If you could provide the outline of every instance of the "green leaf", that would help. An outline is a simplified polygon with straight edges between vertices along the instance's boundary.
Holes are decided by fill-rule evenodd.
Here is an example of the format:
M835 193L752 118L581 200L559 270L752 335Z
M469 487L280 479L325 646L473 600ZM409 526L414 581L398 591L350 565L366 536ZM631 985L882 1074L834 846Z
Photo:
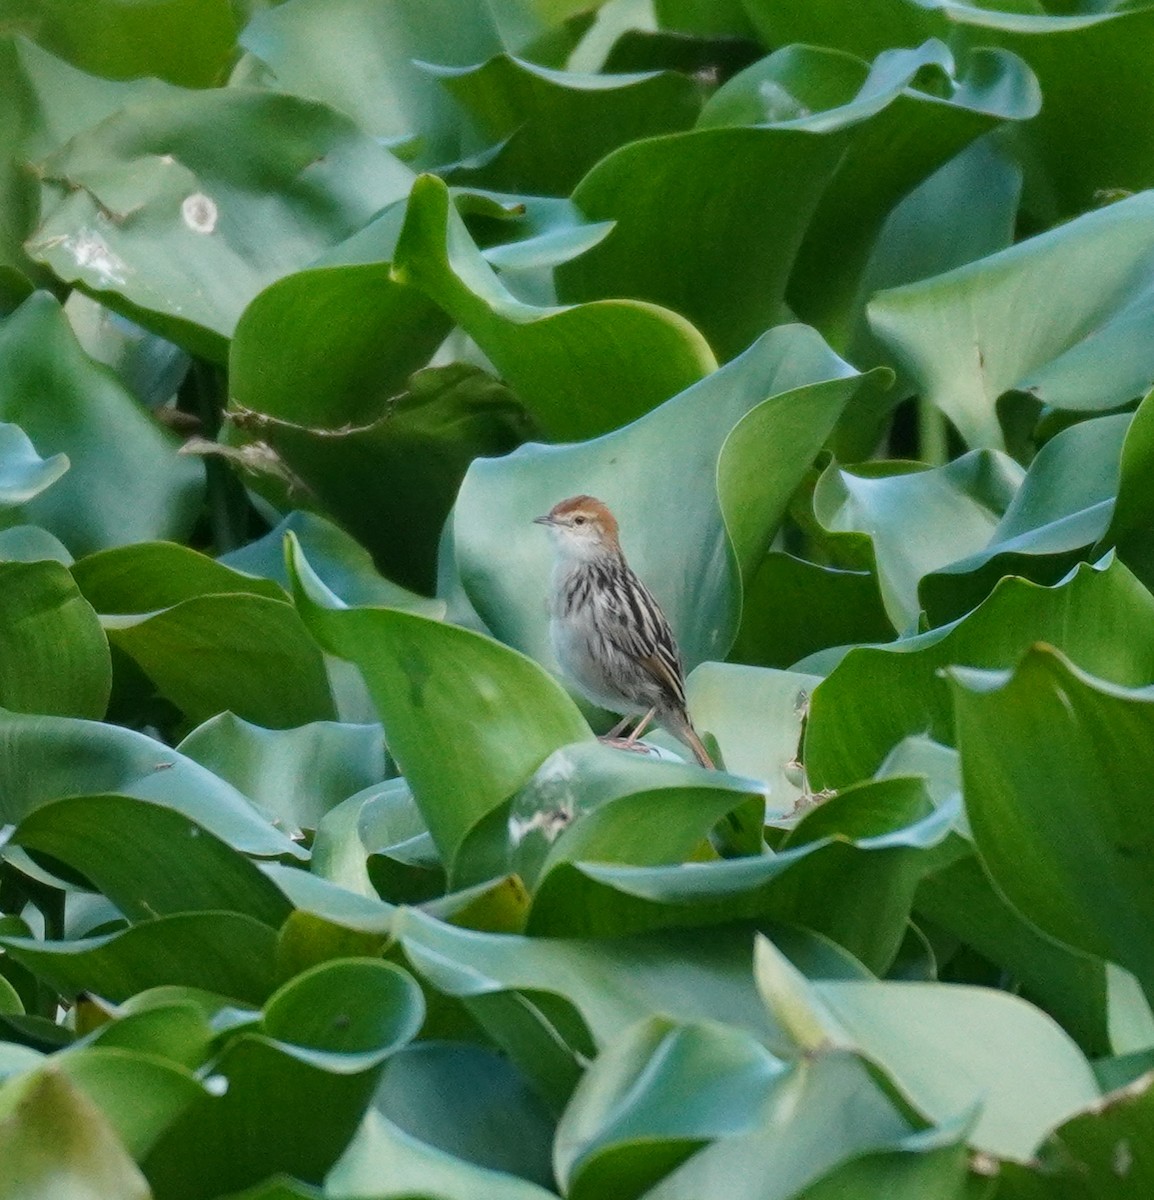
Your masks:
M41 457L21 428L14 424L0 423L0 507L21 506L43 491L63 475L70 466L67 454L56 454L47 459Z
M373 1109L368 1111L353 1141L325 1179L326 1200L361 1200L368 1195L375 1200L410 1200L418 1196L434 1196L439 1200L555 1200L555 1194L523 1179L501 1172L488 1170L430 1146L409 1135Z
M205 87L221 82L233 57L237 18L228 0L171 0L147 5L118 3L114 0L94 0L80 8L60 3L37 4L24 0L6 0L0 8L0 17L7 28L27 34L47 49L91 74L120 79L151 75L190 87Z
M300 848L261 817L235 788L202 767L146 735L114 726L70 718L21 715L0 710L0 821L17 824L32 810L64 796L114 793L162 804L188 817L243 853L272 857L304 857Z
M749 19L763 42L768 45L803 43L833 47L869 58L892 47L919 44L934 33L945 32L946 26L943 18L923 11L928 5L911 4L903 0L874 0L848 9L836 0L742 0Z
M1154 995L1154 964L1142 924L1152 900L1147 859L1151 843L1146 792L1146 726L1154 717L1148 689L1127 689L1095 678L1078 669L1049 647L1036 645L1010 674L952 671L967 806L978 850L997 887L1024 916L1050 935L1091 954L1119 963L1137 976L1149 996Z
M167 1132L145 1161L145 1170L157 1193L175 1199L209 1198L253 1184L280 1170L308 1182L318 1183L353 1135L386 1058L415 1035L425 1014L419 988L402 969L378 960L347 959L322 964L290 981L267 1001L260 1025L254 1031L241 1033L212 1065L229 1084L221 1094L209 1095L185 1113Z
M275 932L266 925L241 914L218 912L170 914L115 933L65 942L41 942L31 938L0 937L6 952L66 997L74 997L81 992L90 992L116 1003L148 988L171 985L199 988L250 1003L261 1003L273 990Z
M1053 407L1081 412L1111 409L1148 392L1154 380L1154 356L1149 349L1148 295L1154 283L1148 264L1154 221L1154 196L1137 196L1083 216L992 256L920 282L878 294L869 304L869 320L874 333L932 403L947 415L970 446L1001 447L1004 443L995 402L1007 392L1021 392ZM1035 297L1037 319L1025 327L1012 318L1023 295Z
M81 1200L151 1200L152 1192L111 1126L92 1102L59 1071L49 1068L33 1077L13 1111L0 1120L0 1195L6 1200L21 1200L25 1197L66 1195Z
M472 337L510 385L538 424L554 438L589 437L634 419L700 378L714 366L713 356L701 335L686 320L662 308L629 300L604 300L568 307L538 308L515 299L486 264L452 205L447 187L435 176L422 176L414 184L394 260L393 279L420 288Z
M591 736L575 705L540 668L520 654L478 634L398 610L331 608L296 544L289 540L295 600L308 628L327 650L358 663L383 722L390 751L405 775L440 854L451 870L470 832L516 790L555 748Z
M947 626L884 646L853 648L813 693L805 747L806 765L814 787L839 787L872 775L891 748L907 735L927 732L938 742L953 743L954 716L948 688L938 671L952 664L991 668L1009 667L1038 639L1053 642L1085 668L1124 684L1135 685L1154 678L1154 665L1145 636L1136 633L1154 623L1154 600L1121 563L1111 559L1094 566L1082 564L1054 588L1044 588L1014 578L1004 579L973 613Z
M202 495L202 469L190 460L177 456L177 439L156 425L108 370L84 355L56 299L39 291L0 324L0 417L18 423L42 455L66 454L72 468L57 483L6 516L5 523L23 520L49 528L76 556L109 546L155 538L182 537L189 531Z
M780 960L778 952L763 938L758 945L758 975L769 1006L780 1014L781 1005L800 1004L826 1044L863 1053L885 1071L900 1094L937 1125L978 1109L975 1125L966 1138L974 1148L1025 1162L1055 1125L1098 1099L1099 1094L1089 1063L1049 1017L1018 998L996 990L949 984L878 981L807 981Z
M67 570L57 562L40 561L29 563L0 563L0 704L9 710L100 719L106 710L112 682L112 668L107 641L96 614L77 589Z
M648 1183L655 1183L708 1142L753 1130L770 1094L788 1068L747 1033L711 1023L679 1026L665 1019L651 1019L630 1028L606 1047L583 1077L557 1130L556 1156L559 1179L568 1197L604 1196L607 1189L622 1189L622 1195L640 1195Z
M370 0L297 0L289 6L271 6L256 14L241 36L242 45L265 64L271 87L320 100L347 114L372 136L398 143L427 167L454 160L473 147L464 145L459 110L427 64L434 63L463 67L483 61L506 49L516 52L547 28L536 12L542 5L521 0L402 0L384 7Z
M295 97L240 89L221 89L184 94L126 110L73 140L44 164L45 218L28 246L31 256L109 305L194 352L221 362L241 311L258 292L280 277L300 269L365 224L380 208L407 195L413 174L352 123L326 107Z
M505 1056L490 1048L458 1042L424 1041L406 1047L387 1061L373 1100L373 1110L424 1145L453 1155L456 1159L551 1187L553 1176L551 1157L555 1124L543 1103Z
M959 559L983 551L993 537L1023 478L1020 466L1005 455L985 450L966 455L934 470L902 463L860 464L851 470L832 462L819 480L813 496L814 514L825 529L837 533L854 532L870 534L876 555L879 588L888 617L896 629L905 630L916 624L921 608L917 587L924 576Z
M478 461L467 474L451 519L453 563L474 609L498 637L552 666L543 600L548 593L552 553L547 539L530 522L568 494L597 494L620 518L628 561L655 594L675 630L686 666L725 656L739 618L740 574L759 562L795 490L850 397L863 385L863 378L833 353L813 330L794 325L769 332L746 353L632 425L592 441L560 448L529 446L504 459ZM707 483L689 492L685 480L718 478L717 492Z
M497 152L475 168L457 168L452 178L501 191L567 197L585 173L616 147L641 139L690 128L701 106L700 92L691 78L671 71L636 74L591 74L552 70L503 53L478 66L434 69L437 78L468 114L477 135Z
M962 616L981 601L1003 575L1021 575L1043 583L1056 582L1074 562L1107 533L1119 484L1119 461L1132 416L1127 413L1087 420L1059 432L1040 449L984 549L923 576L917 590L932 625Z
M80 872L132 921L145 921L159 916L208 910L244 913L277 929L291 910L283 894L246 857L182 814L155 803L110 794L63 799L34 810L17 826L12 842L50 855Z
M383 738L379 726L317 723L290 730L265 730L228 713L223 713L195 729L180 743L179 752L204 766L248 796L258 808L284 822L287 827L316 829L326 813L347 797L385 778L386 766Z
M482 369L461 363L421 370L450 325L420 291L392 282L387 263L368 266L332 267L293 275L267 289L245 310L231 351L229 439L273 451L274 487L281 491L278 475L287 473L292 501L322 510L359 539L390 576L409 586L432 591L438 536L468 464L474 457L506 454L534 431L531 423L509 390ZM381 373L382 357L391 368Z

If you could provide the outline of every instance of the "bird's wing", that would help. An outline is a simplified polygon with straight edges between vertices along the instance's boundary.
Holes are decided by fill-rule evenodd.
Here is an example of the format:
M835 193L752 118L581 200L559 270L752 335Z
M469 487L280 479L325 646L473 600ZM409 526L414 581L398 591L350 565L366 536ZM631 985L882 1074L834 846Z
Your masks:
M632 571L627 568L621 573L614 573L614 578L603 585L607 602L604 608L603 635L620 651L647 671L669 695L671 704L684 712L686 704L683 670L676 642L668 622L654 597Z

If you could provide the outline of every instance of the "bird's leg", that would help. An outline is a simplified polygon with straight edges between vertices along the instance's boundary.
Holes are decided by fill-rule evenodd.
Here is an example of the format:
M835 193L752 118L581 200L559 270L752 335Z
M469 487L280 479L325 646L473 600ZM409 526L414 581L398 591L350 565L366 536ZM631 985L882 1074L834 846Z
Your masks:
M606 734L602 736L601 740L606 741L611 741L619 737L633 719L632 715L626 715Z
M656 713L656 707L649 710L640 720L624 743L625 748L632 747L653 719Z

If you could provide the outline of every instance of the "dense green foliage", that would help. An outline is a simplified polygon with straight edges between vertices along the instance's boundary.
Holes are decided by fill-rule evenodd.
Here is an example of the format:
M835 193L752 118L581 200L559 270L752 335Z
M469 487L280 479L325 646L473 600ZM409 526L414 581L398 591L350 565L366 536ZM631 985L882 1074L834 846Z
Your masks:
M244 0L0 1L0 1200L401 1200L1108 1200L1154 1196L1154 392L1154 3L1136 0L714 0ZM619 516L625 549L668 613L687 659L691 713L725 769L706 773L659 733L640 755L597 743L610 716L581 709L556 678L545 614L551 550L532 518L579 491L601 496Z

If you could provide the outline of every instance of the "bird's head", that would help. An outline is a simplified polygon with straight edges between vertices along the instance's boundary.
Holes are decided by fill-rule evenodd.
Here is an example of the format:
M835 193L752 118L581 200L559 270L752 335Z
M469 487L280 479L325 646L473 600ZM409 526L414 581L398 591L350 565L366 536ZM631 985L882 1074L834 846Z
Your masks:
M600 500L586 494L559 501L546 515L535 518L535 522L548 527L558 553L567 558L579 560L590 560L609 554L620 554L617 522L610 511Z

